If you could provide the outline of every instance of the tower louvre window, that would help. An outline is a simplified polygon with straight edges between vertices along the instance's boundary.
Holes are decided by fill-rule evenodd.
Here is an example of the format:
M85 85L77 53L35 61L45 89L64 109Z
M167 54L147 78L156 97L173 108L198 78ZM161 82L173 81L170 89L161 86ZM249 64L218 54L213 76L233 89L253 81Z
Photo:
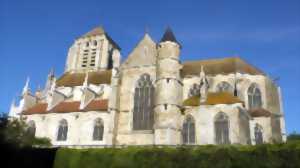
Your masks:
M134 98L133 122L133 129L136 130L152 130L153 128L153 124L154 116L153 112L154 98L154 87L150 78L150 74L143 74L139 79L137 82L137 85L135 89Z

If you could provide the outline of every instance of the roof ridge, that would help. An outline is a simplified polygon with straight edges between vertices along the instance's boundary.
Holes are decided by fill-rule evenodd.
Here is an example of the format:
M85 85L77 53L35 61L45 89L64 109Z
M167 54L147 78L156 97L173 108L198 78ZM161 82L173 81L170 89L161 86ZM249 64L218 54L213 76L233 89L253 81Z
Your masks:
M231 56L233 57L229 57L217 58L206 59L198 60L188 60L183 62L183 64L186 63L201 62L208 61L212 61L225 60L230 59L241 58L239 57Z

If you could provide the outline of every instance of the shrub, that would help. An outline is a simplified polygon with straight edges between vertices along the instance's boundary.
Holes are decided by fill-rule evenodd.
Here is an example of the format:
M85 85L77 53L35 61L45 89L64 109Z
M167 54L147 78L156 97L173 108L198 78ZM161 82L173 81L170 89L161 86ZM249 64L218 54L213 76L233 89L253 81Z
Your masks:
M62 148L57 151L54 167L57 168L75 168L79 167L94 168L103 167L107 168L111 167L150 168L156 167L171 168L186 168L191 167L212 168L236 168L240 167L255 168L283 168L293 168L300 167L300 143L289 143L287 144L262 145L254 146L236 146L232 145L228 146L205 146L191 147L183 146L175 148L167 147L160 148L158 147L131 147L118 149L114 148L92 149L66 149Z

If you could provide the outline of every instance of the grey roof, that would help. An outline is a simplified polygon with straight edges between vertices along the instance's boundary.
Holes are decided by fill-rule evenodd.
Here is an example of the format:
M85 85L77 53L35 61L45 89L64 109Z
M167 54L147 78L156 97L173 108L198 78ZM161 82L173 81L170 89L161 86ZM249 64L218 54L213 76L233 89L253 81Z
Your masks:
M181 44L177 41L175 36L170 27L168 27L165 32L161 40L159 41L162 42L166 42L167 41L174 42L180 45Z

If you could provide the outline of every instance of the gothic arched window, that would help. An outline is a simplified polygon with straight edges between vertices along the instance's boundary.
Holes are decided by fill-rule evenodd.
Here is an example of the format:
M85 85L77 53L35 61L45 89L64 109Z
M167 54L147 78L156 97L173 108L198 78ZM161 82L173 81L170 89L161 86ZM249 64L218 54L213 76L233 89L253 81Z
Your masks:
M262 105L262 101L261 92L257 85L258 84L251 84L251 85L248 90L248 101L249 109L260 108Z
M193 84L189 91L188 97L199 96L200 96L200 85L198 84Z
M57 141L66 141L67 139L68 128L68 124L66 120L64 119L63 119L59 121L58 132L57 137Z
M154 116L153 112L154 98L154 87L150 78L150 74L143 74L139 79L136 86L134 96L134 101L133 122L133 129L136 130L149 130L153 129L153 121Z
M234 88L227 82L224 81L222 82L217 85L217 90L216 88L217 92L226 92L233 93L234 92Z
M182 131L182 135L183 143L186 144L195 144L195 124L194 120L192 116L188 116L184 122L183 125Z
M95 141L99 141L103 140L103 137L104 127L102 119L98 118L97 118L94 123L93 136L93 140Z
M35 122L32 120L28 122L28 126L27 131L28 135L32 136L33 138L35 136L36 128Z
M215 129L215 136L216 144L230 144L229 135L229 122L228 117L225 113L221 112L220 112L216 115L214 123Z
M257 123L254 129L255 137L255 143L258 144L263 144L263 131L262 127L258 124Z

